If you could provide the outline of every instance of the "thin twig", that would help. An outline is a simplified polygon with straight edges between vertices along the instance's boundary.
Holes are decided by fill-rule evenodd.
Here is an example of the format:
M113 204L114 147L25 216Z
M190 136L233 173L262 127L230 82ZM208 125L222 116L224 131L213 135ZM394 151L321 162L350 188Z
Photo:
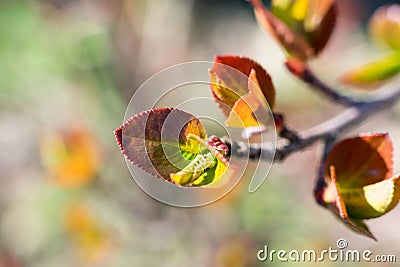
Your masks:
M309 67L305 62L295 59L288 59L285 65L290 72L290 73L294 75L310 86L310 88L318 92L335 103L350 107L355 106L361 103L361 102L357 100L352 98L352 97L341 94L318 78Z
M301 139L300 138L297 132L289 128L285 122L285 119L283 114L274 112L272 115L274 120L275 126L277 130L277 135L278 133L279 137L289 140L291 142L297 142Z
M249 155L251 159L259 159L280 162L287 158L290 155L309 147L317 142L333 136L337 136L354 127L381 111L391 108L400 98L400 88L381 96L377 96L374 100L367 102L361 102L343 112L332 119L306 131L299 133L300 140L291 143L289 140L282 140L277 144L275 154L271 143L269 148L262 148L258 145L247 145L247 143L241 142L234 142L231 144L225 139L231 149L230 155L241 157L245 155Z
M356 100L348 96L339 93L322 81L308 68L307 68L304 74L303 81L307 83L307 84L311 86L309 87L315 89L329 98L334 102L345 106L353 106L358 104L358 100Z

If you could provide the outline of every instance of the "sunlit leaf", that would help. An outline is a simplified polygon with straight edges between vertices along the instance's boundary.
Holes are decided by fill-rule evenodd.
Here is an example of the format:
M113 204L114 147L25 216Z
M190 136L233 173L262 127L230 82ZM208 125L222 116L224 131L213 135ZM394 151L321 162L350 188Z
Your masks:
M325 163L326 168L325 173L326 185L320 192L316 192L316 198L319 203L328 208L335 214L342 219L343 222L352 229L371 238L375 239L363 220L379 217L389 212L398 204L400 197L400 176L396 176L392 177L392 170L393 166L392 157L393 146L388 134L370 134L344 140L335 145L331 150Z
M214 97L219 104L223 112L227 117L225 124L230 127L241 128L257 127L264 130L256 132L259 133L264 131L267 124L265 114L269 109L268 105L273 107L275 100L275 91L270 77L260 65L253 61L247 58L238 56L225 55L215 57L215 63L210 71L211 81L211 87Z
M303 21L306 17L309 9L310 1L308 0L296 0L298 1L293 1L293 3L291 9L291 16L295 19L299 21Z
M400 50L400 4L389 4L391 5L386 5L378 9L373 15L370 21L369 28L372 36L389 47L395 50Z
M335 27L337 18L337 3L333 0L273 0L271 7L272 12L263 6L261 0L250 0L249 2L253 5L257 20L262 28L266 30L284 47L290 56L304 60L319 54L326 45Z
M171 179L176 183L180 185L193 184L199 178L207 173L207 170L214 168L216 164L216 160L210 152L205 154L198 154L188 165L178 172L170 175Z
M341 81L344 83L357 86L356 88L372 89L376 89L381 83L386 81L391 78L400 73L400 53L396 53L387 56L381 59L367 64L352 70L348 72L341 77Z
M227 147L217 143L216 137L206 140L206 133L200 121L192 115L181 110L170 108L158 108L135 115L115 131L116 138L124 155L134 164L151 174L164 179L179 186L202 186L206 185L211 186L219 184L221 178L225 172L228 166L228 162L225 156L228 152Z
M329 180L329 170L330 166L334 166L336 171L336 179L341 188L358 188L379 182L385 179L390 179L393 173L392 167L393 165L392 156L393 146L388 134L370 134L368 135L361 135L357 137L344 140L334 146L330 152L326 161L326 175Z
M266 72L264 68L254 61L246 57L231 55L220 55L215 57L214 62L215 63L209 71L220 80L217 80L211 76L212 80L211 89L217 96L219 100L220 100L232 108L235 102L242 96L248 93L248 85L249 83L248 78L252 70L254 70L256 79L260 89L270 107L273 108L275 101L275 90L270 75Z
M223 181L220 180L227 170L228 166L228 162L224 154L220 153L221 149L225 151L221 144L218 144L216 137L213 136L206 141L196 136L190 135L189 137L195 140L203 147L202 154L198 154L188 165L178 172L170 175L172 181L181 186L209 186L209 187L221 185L229 179L231 173L227 173L227 178ZM232 165L231 170L236 169Z
M348 212L352 218L366 219L379 217L385 214L394 208L397 204L399 200L400 181L398 176L397 176L380 182L355 189L343 189L339 190L341 196L346 205Z
M225 116L228 116L231 110L235 103L240 97L241 96L236 93L235 93L227 87L223 81L218 77L217 73L214 72L210 70L209 72L210 80L210 86L212 90L212 94L222 112L223 112Z
M332 165L329 172L330 179L330 183L326 191L325 200L327 204L329 209L332 210L335 215L339 217L348 227L354 231L376 240L376 239L362 219L354 219L350 218L347 209L347 207L340 193L338 184L336 178L335 168Z
M170 174L178 171L188 164L190 157L201 153L199 145L187 136L192 135L197 136L202 139L206 139L206 133L200 121L192 115L181 110L170 108L160 108L143 112L132 117L119 128L115 132L118 143L122 151L129 161L151 174L164 179L170 181ZM183 153L190 154L184 158Z
M227 126L232 127L243 128L263 126L267 125L267 121L261 121L262 116L262 112L265 112L268 108L259 86L257 79L256 74L254 70L252 70L249 77L248 88L249 92L236 101L225 123ZM257 119L257 112L260 115Z
M249 2L253 5L254 9L255 15L260 26L270 34L278 43L282 45L289 54L294 57L299 58L304 60L315 55L314 50L307 41L302 35L294 31L286 24L269 11L266 7L262 5L261 1L257 0L250 0Z

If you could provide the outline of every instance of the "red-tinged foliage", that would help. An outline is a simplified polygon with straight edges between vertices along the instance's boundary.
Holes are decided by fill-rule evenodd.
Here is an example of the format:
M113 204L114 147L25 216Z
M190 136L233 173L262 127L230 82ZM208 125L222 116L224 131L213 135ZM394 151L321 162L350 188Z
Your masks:
M253 5L254 9L255 15L260 26L268 33L282 46L283 46L290 55L302 59L306 59L313 56L315 53L313 49L301 35L295 32L288 26L278 18L271 13L262 3L261 1L257 0L248 0Z
M190 134L200 137L202 139L206 138L206 133L200 121L192 115L181 110L170 108L159 108L140 113L132 117L114 132L121 150L128 160L145 171L157 177L161 177L170 182L170 174L179 171L178 167L171 163L165 154L162 142L171 142L172 148L179 152L180 145L189 145L190 141L187 137ZM164 124L168 117L169 124Z
M315 193L315 197L318 203L328 208L348 226L352 229L360 233L373 239L376 239L365 224L363 220L379 217L392 210L398 203L400 199L400 176L393 176L393 165L392 156L393 146L388 134L377 133L379 134L365 134L352 138L341 141L331 149L325 162L325 175L326 185L319 189Z
M295 57L301 60L306 60L317 55L323 50L331 36L336 25L338 9L336 0L319 0L303 1L295 0L288 4L277 1L272 1L272 12L265 7L260 0L251 0L249 1L253 6L257 20L261 27L265 29L288 53L291 57Z
M313 46L315 50L315 54L317 55L324 49L330 38L335 28L337 20L338 14L338 6L337 1L333 0L314 0L315 4L315 12L310 16L310 20L320 21L316 26L314 30L310 32L309 39Z
M285 63L286 66L288 70L297 77L299 78L303 78L304 76L304 74L307 69L308 68L306 63L304 61L296 59L297 58L288 58Z
M219 106L226 117L225 125L234 128L243 128L251 135L260 133L266 131L269 120L268 111L275 105L275 90L270 76L259 64L248 58L240 56L228 55L220 55L215 57L213 66L209 71L211 82L210 86L214 97Z
M211 135L207 140L208 145L213 149L217 150L222 155L225 157L229 153L229 149L225 143L218 137L214 135Z
M234 102L240 97L248 92L248 79L244 77L249 77L252 70L254 70L260 89L271 108L273 108L275 101L275 90L270 76L260 64L246 57L234 55L217 55L214 60L215 63L210 70L210 72L215 73L228 89L233 90L238 96ZM218 98L224 102L222 97L217 95ZM233 71L235 70L239 71L240 73ZM233 107L233 104L228 106ZM244 76L240 74L241 73L245 75Z
M329 179L329 171L331 165L335 167L337 181L342 188L357 188L376 183L385 179L391 178L393 174L393 162L392 158L393 146L388 134L368 134L345 140L339 143L333 147L328 156L326 162L326 179Z

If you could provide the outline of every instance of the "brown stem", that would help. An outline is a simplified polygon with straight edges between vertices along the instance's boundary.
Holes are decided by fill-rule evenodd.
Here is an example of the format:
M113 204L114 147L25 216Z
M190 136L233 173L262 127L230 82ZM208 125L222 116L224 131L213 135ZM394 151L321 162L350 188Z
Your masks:
M324 148L319 167L317 177L314 188L314 193L319 191L326 187L325 174L326 165L325 163L328 156L329 152L333 146L336 138L335 136L328 136L324 141Z
M238 142L233 142L232 144L228 144L231 149L230 155L237 156L250 155L251 160L252 159L274 160L280 162L293 153L303 150L319 141L324 140L330 137L339 135L344 132L349 130L381 111L391 108L400 98L400 88L381 96L377 95L374 100L367 102L361 102L346 110L330 120L299 134L300 139L295 142L288 140L281 140L278 142L275 152L270 143L271 148L262 148L259 146L252 145L248 146L246 143Z
M290 72L292 74L310 86L310 88L318 92L335 103L351 107L362 103L350 97L345 95L341 94L319 79L312 71L308 66L307 63L299 60L290 58L285 63L286 67Z

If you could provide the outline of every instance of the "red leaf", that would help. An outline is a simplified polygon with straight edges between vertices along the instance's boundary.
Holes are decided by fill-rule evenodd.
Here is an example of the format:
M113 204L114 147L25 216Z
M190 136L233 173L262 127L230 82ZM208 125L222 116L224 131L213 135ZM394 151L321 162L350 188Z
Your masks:
M295 57L301 60L305 60L311 57L318 55L326 45L335 27L337 18L337 4L335 0L315 0L303 1L299 0L291 1L272 1L272 12L265 7L260 0L248 0L253 5L255 14L258 22L277 42L283 46L291 57Z
M192 115L181 110L170 108L159 108L140 113L132 117L114 132L121 150L128 160L152 175L163 178L170 181L170 174L180 170L177 165L171 163L171 159L166 156L164 144L168 142L168 149L172 150L171 155L181 155L182 145L188 149L195 149L195 147L191 148L190 141L187 137L191 134L197 136L202 139L206 139L206 133L200 121Z
M390 179L393 173L393 165L392 156L393 146L388 134L368 134L366 135L361 135L357 137L344 140L334 146L330 152L326 161L326 165L325 176L328 181L330 180L330 167L334 165L336 172L337 181L341 188L359 188L368 185L373 184L386 179Z
M215 63L209 71L213 73L222 81L225 86L236 94L236 98L232 97L229 101L225 101L224 97L220 95L212 88L218 100L223 102L232 108L235 102L242 96L248 93L248 78L253 68L260 87L260 89L271 108L274 106L275 100L275 90L270 75L266 72L264 68L254 61L246 57L231 55L220 55L215 57L214 61ZM234 69L240 71L238 72L234 71Z
M314 50L303 36L298 33L294 31L282 21L276 17L263 5L261 1L257 0L248 0L253 5L255 14L258 22L260 26L266 30L278 43L282 45L291 56L304 60L315 55L315 51Z
M323 49L326 45L331 36L336 25L338 13L338 8L337 1L333 0L323 0L325 1L317 0L316 3L316 7L313 13L310 17L310 20L319 21L318 27L309 33L309 38L311 43L315 50L315 54L318 55Z

